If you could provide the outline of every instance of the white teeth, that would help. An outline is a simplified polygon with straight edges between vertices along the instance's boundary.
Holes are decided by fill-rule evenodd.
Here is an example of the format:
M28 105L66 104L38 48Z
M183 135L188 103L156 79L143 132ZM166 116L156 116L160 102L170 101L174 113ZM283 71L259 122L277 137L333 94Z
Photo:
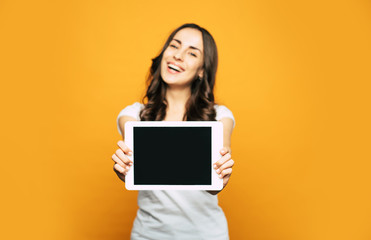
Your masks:
M168 66L180 72L183 70L181 69L177 66L172 64L168 64Z

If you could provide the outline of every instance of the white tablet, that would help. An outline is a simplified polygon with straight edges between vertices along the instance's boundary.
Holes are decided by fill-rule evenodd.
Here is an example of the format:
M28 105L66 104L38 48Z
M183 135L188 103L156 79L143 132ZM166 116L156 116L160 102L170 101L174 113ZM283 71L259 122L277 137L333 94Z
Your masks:
M125 125L125 143L133 151L133 155L128 157L134 162L125 178L125 185L128 190L221 190L223 186L223 180L221 180L212 165L222 157L219 152L223 146L223 126L221 122L213 121L128 121Z

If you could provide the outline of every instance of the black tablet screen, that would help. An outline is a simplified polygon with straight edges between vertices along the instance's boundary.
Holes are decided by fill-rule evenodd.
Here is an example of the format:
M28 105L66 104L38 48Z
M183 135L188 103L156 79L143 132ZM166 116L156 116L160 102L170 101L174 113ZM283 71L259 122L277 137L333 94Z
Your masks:
M133 131L134 135L134 184L139 185L211 185L212 143L212 138L211 127L134 127Z

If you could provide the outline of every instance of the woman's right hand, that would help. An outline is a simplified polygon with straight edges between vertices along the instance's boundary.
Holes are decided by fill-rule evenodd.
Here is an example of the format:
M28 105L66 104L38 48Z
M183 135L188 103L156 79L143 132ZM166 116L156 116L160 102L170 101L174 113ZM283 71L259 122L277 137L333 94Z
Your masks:
M114 170L118 176L122 181L125 181L125 176L130 169L133 163L127 156L131 156L132 155L132 151L128 148L124 142L124 141L121 140L117 143L119 147L116 151L112 156L112 160L115 162L114 166Z

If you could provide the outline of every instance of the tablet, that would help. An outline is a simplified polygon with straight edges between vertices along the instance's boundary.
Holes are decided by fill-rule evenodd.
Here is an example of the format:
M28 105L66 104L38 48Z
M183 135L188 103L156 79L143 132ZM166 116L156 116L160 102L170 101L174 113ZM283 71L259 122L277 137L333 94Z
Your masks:
M222 157L219 152L223 146L223 126L221 122L213 121L128 121L125 125L125 143L133 152L132 156L127 156L134 162L125 178L125 185L128 190L221 190L223 186L223 180L221 180L212 165Z

